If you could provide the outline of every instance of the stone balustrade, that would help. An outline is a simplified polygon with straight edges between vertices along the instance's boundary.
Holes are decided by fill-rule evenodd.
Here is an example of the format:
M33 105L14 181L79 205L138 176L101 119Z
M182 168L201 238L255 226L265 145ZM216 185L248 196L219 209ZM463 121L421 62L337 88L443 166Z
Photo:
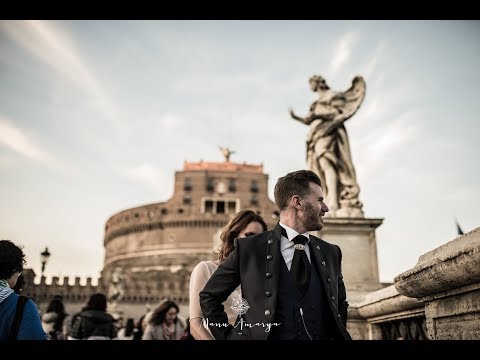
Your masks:
M349 319L348 328L354 339L383 339L388 340L401 339L463 340L480 339L480 227L420 256L416 266L395 277L394 284L366 295L364 301L349 309Z
M424 309L424 305L421 301L399 294L394 285L392 285L366 295L365 300L354 307L349 311L349 329L352 335L356 339L390 340L405 339L412 340L425 339L426 335Z
M399 293L418 299L425 304L425 313L429 339L450 340L461 340L480 339L480 227L421 256L415 267L395 277L395 286Z

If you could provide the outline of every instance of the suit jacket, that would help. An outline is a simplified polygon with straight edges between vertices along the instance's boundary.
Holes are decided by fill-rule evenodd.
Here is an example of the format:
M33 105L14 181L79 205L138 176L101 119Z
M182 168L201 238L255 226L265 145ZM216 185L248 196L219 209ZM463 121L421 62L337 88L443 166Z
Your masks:
M200 303L204 317L208 322L212 333L216 339L251 339L266 340L269 334L263 325L275 323L275 313L277 301L279 276L282 257L280 247L281 227L278 223L273 230L249 237L235 240L234 249L228 257L213 274L200 293ZM316 262L328 301L329 307L340 339L352 339L346 329L348 303L346 299L346 292L341 269L341 249L336 245L330 244L310 234L310 248L311 260ZM250 326L243 326L243 330L238 326L234 329L232 325L226 326L228 320L222 304L230 294L241 283L242 298L247 301L250 307L243 317L244 324L250 324Z

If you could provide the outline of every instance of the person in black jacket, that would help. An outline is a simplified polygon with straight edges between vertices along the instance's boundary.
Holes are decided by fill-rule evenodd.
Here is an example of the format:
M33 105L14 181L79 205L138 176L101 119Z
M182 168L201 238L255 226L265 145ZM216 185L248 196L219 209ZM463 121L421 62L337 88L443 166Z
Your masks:
M341 249L336 245L328 243L308 233L324 228L323 217L329 210L324 200L320 179L315 173L309 170L299 170L279 178L274 190L275 202L280 211L280 221L273 230L262 233L235 241L233 251L213 274L200 293L200 302L205 321L216 339L290 340L325 340L329 339L350 340L350 334L346 331L347 311L346 291L341 270ZM242 295L235 309L238 315L235 327L229 324L222 303L240 283Z
M101 293L96 293L91 296L88 301L87 304L74 322L71 334L70 339L91 340L109 340L117 338L117 330L114 324L114 320L113 316L107 313L107 300L105 295Z

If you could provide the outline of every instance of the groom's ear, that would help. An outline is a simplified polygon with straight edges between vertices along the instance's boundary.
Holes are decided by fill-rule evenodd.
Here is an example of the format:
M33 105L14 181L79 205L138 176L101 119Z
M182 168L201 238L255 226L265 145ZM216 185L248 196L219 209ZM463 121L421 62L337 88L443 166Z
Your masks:
M292 196L292 197L290 201L290 205L291 204L297 209L301 209L302 207L301 199L300 196L296 195Z

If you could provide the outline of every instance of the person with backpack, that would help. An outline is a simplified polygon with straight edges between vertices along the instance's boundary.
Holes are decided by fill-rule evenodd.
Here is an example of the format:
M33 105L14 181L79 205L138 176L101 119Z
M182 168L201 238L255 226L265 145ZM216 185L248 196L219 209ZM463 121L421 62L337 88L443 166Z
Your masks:
M46 340L47 336L42 327L39 313L36 305L32 299L15 293L13 289L17 281L23 270L23 266L25 263L25 255L20 247L8 240L0 240L0 340Z
M114 319L112 315L107 312L107 297L102 293L96 293L91 295L81 313L73 320L71 333L68 338L70 340L111 340L117 338L117 330L114 324Z

